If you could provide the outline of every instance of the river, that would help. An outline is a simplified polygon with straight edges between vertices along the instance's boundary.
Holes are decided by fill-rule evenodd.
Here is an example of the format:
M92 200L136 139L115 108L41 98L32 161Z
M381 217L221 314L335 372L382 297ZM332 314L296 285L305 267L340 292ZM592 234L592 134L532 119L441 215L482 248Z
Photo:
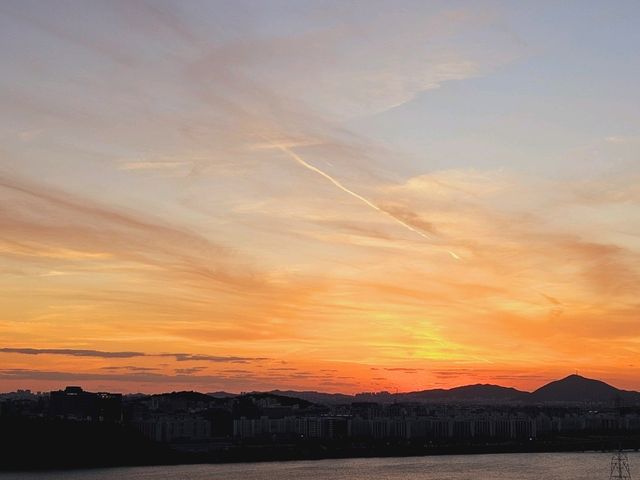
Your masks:
M147 467L136 467L44 472L0 473L0 480L186 480L501 480L608 480L611 455L606 453L540 453L530 454L464 455L419 457L351 459L257 463L211 464ZM628 454L633 477L640 478L640 454L635 451Z

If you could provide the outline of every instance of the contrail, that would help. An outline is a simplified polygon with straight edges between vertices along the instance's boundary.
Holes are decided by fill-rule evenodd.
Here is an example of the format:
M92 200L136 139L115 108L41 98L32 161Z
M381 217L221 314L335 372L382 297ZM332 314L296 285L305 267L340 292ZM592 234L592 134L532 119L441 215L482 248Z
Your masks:
M422 231L415 228L404 221L392 213L380 207L366 198L343 185L340 181L306 161L287 146L273 142L268 139L263 137L272 147L279 149L305 168L312 171L326 179L339 189L352 196L374 210L384 214L402 226L426 239L431 240L431 237ZM461 261L461 257L451 250L447 250L447 253L453 258Z
M401 219L384 209L380 207L361 195L351 190L345 186L338 180L316 167L310 164L293 151L284 145L272 143L273 146L279 149L288 155L298 163L304 167L312 171L328 180L336 187L357 199L369 207L388 216L402 226L426 239L431 239L430 236L406 223ZM456 256L453 258L460 258Z

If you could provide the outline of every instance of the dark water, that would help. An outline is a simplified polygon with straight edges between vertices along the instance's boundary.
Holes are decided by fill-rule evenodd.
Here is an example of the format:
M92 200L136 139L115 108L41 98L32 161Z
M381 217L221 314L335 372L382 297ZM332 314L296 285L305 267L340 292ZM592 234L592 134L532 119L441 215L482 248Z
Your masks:
M542 454L520 454L395 458L353 459L216 465L192 465L164 467L140 467L50 472L46 473L0 473L0 480L85 480L127 479L136 480L446 480L608 480L611 455L603 453L546 453ZM633 477L640 480L640 453L634 452L628 454Z

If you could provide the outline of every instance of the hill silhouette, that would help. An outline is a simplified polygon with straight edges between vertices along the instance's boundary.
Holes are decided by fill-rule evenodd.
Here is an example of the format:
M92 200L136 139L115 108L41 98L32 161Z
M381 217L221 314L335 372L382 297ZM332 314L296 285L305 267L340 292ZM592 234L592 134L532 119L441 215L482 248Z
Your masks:
M532 392L528 392L509 387L491 384L479 384L467 385L446 389L428 389L417 391L397 393L391 393L387 391L375 392L364 392L355 394L329 393L318 391L274 390L267 392L252 392L239 395L227 392L216 392L205 394L194 392L174 392L154 395L159 398L168 398L179 399L189 402L204 402L214 400L222 401L226 399L251 397L257 400L270 397L281 405L297 405L302 408L309 408L309 403L326 405L347 404L354 402L367 402L386 403L405 402L428 403L468 403L491 404L528 403L536 404L543 403L620 403L624 405L640 405L640 392L619 389L602 381L573 374L559 380L552 381Z
M439 389L427 390L405 394L398 394L401 398L403 397L410 401L490 401L494 402L499 401L504 401L521 400L527 397L527 392L521 391L514 388L488 384L476 384L464 386L456 387L449 389Z
M481 402L502 402L513 401L525 398L529 393L513 388L487 384L477 384L444 389L434 389L410 392L392 393L384 391L380 392L363 392L352 395L328 393L313 391L284 391L276 390L269 393L304 399L314 403L333 404L357 402L372 402L383 403L406 402Z
M382 392L365 392L352 395L311 391L281 391L277 390L270 393L303 399L314 403L327 404L334 404L367 401L381 403L406 402L467 403L609 403L620 401L625 404L640 404L640 392L621 390L602 381L583 377L579 375L570 375L562 379L551 382L530 393L510 387L488 384L480 384L468 385L446 389L429 389L418 391L398 393Z
M640 402L640 393L638 392L621 390L600 380L590 379L574 374L559 380L551 382L541 387L530 394L529 400L536 402L613 402L618 400L625 402Z

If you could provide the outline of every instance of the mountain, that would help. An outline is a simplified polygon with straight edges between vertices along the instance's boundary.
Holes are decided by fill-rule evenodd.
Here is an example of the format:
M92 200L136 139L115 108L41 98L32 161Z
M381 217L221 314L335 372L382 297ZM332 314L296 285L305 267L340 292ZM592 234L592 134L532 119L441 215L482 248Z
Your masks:
M197 402L202 402L207 403L212 401L212 397L207 394L194 391L175 391L171 392L151 395L153 397L161 399L165 399L174 401Z
M524 400L528 397L528 393L514 388L488 384L477 384L447 389L438 389L407 393L397 395L405 401L413 401L462 402L502 402Z
M571 375L560 380L550 382L531 393L512 388L489 384L478 384L462 386L449 389L432 389L394 394L386 391L376 392L364 392L353 395L337 393L327 393L315 391L275 390L268 392L255 392L248 394L253 396L270 395L280 400L284 406L292 403L292 399L298 399L317 404L326 405L349 404L355 402L373 402L383 404L398 402L437 403L499 404L515 402L522 403L609 403L620 401L625 405L640 405L640 392L622 390L599 380L590 379L577 375ZM207 394L218 399L243 397L232 393L221 392ZM176 395L190 394L192 392L180 392Z
M364 392L353 395L339 394L332 394L313 391L284 391L276 390L269 393L304 399L313 403L328 404L346 404L354 402L371 402L382 403L405 402L434 402L438 403L449 402L455 402L468 403L472 402L487 403L496 403L523 400L527 397L528 393L513 388L484 384L478 384L446 389L435 389L403 393L375 392Z
M240 394L226 392L224 391L218 391L214 392L208 392L207 395L208 395L215 398L224 399L237 397Z
M296 405L301 408L305 408L309 407L315 402L293 395L286 394L283 392L259 392L254 392L243 393L235 398L239 399L249 399L253 401L274 402L281 406L292 406Z
M537 402L571 403L580 402L608 403L620 400L626 403L636 403L640 402L640 393L631 391L620 390L602 381L586 378L579 375L571 375L560 380L554 381L547 384L531 393L528 401Z
M351 395L336 393L328 393L313 391L294 391L288 390L286 391L278 390L267 392L272 394L302 399L313 403L329 405L330 404L335 404L350 403L354 401L355 397Z
M387 392L365 392L354 395L332 394L313 391L276 391L272 393L298 398L321 404L346 404L354 402L371 402L382 403L405 402L434 403L464 403L495 404L515 402L528 403L610 403L618 400L627 405L634 404L640 405L640 392L620 390L602 381L590 379L577 375L571 375L565 378L547 384L531 393L511 388L488 384L480 384L457 387L449 389L433 389L395 394Z

